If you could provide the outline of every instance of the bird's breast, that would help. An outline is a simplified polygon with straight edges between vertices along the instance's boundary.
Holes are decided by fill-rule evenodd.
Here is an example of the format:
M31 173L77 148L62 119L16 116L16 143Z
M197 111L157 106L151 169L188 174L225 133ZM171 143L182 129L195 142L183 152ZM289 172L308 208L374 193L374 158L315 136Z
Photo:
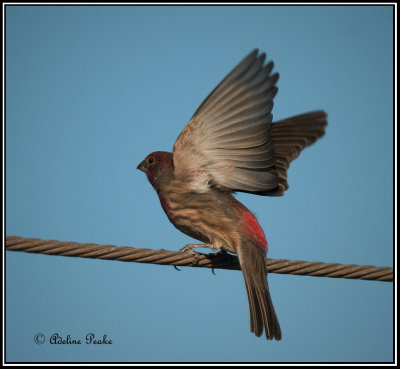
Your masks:
M186 234L205 243L213 244L217 248L222 248L228 251L235 252L236 246L240 239L240 233L236 222L233 218L229 207L217 194L211 193L202 193L190 192L182 193L172 191L168 192L160 192L158 193L162 207L172 224L181 231Z

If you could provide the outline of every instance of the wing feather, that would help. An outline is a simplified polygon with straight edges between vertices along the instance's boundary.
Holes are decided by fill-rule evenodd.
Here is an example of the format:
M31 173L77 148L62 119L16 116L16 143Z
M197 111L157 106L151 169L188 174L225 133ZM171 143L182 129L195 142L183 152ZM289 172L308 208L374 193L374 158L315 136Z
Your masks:
M174 144L173 155L175 175L191 182L192 188L202 190L211 185L226 191L238 191L249 192L265 195L281 195L288 188L286 171L291 161L295 159L303 148L313 143L319 137L323 135L327 115L323 112L314 112L291 118L272 124L273 99L277 92L276 83L279 77L278 73L271 74L274 65L272 61L265 63L266 55L255 49L242 60L214 89L201 104Z

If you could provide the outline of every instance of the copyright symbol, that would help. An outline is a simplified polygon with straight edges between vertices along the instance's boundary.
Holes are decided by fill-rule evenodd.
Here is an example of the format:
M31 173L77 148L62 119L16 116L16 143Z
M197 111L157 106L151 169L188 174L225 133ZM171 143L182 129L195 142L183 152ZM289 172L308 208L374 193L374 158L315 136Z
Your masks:
M43 344L45 342L45 338L44 334L40 333L37 333L34 337L34 342L39 345Z

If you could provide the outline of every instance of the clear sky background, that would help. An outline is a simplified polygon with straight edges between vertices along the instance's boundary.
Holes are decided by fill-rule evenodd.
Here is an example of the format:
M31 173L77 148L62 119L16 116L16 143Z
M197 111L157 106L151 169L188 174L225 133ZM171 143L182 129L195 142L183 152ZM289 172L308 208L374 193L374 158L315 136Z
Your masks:
M156 150L171 151L174 141L203 99L246 54L256 47L268 54L280 76L273 114L276 120L317 109L324 109L330 118L326 136L301 154L289 169L289 188L284 197L274 198L240 194L236 197L256 214L270 244L270 258L393 266L393 15L391 7L290 6L183 7L137 6L125 7L19 6L6 8L6 235L174 250L194 241L170 225L149 182L136 166L149 153ZM249 330L248 304L242 273L232 271L186 268L176 272L174 267L12 252L6 252L6 360L11 361L137 361L294 362L333 361L391 361L393 356L393 283L270 274L269 279L272 297L284 335L281 343L255 337ZM50 345L48 339L52 333L83 340L90 331L100 338L106 333L113 345ZM48 338L43 345L35 345L33 338L39 331Z

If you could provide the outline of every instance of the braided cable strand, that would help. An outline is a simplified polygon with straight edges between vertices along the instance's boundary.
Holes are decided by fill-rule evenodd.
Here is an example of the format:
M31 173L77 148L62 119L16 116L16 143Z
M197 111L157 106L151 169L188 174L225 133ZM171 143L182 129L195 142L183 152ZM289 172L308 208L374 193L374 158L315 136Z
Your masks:
M240 270L240 266L237 257L228 253L214 254L200 254L197 258L194 254L177 251L155 250L122 246L102 245L85 243L69 242L64 242L31 238L23 238L15 236L6 236L6 250L54 255L134 262L179 266L185 266ZM298 261L293 261L282 259L274 259L266 258L268 273L303 275L323 277L387 281L393 281L393 268L387 267L363 266L348 264Z

